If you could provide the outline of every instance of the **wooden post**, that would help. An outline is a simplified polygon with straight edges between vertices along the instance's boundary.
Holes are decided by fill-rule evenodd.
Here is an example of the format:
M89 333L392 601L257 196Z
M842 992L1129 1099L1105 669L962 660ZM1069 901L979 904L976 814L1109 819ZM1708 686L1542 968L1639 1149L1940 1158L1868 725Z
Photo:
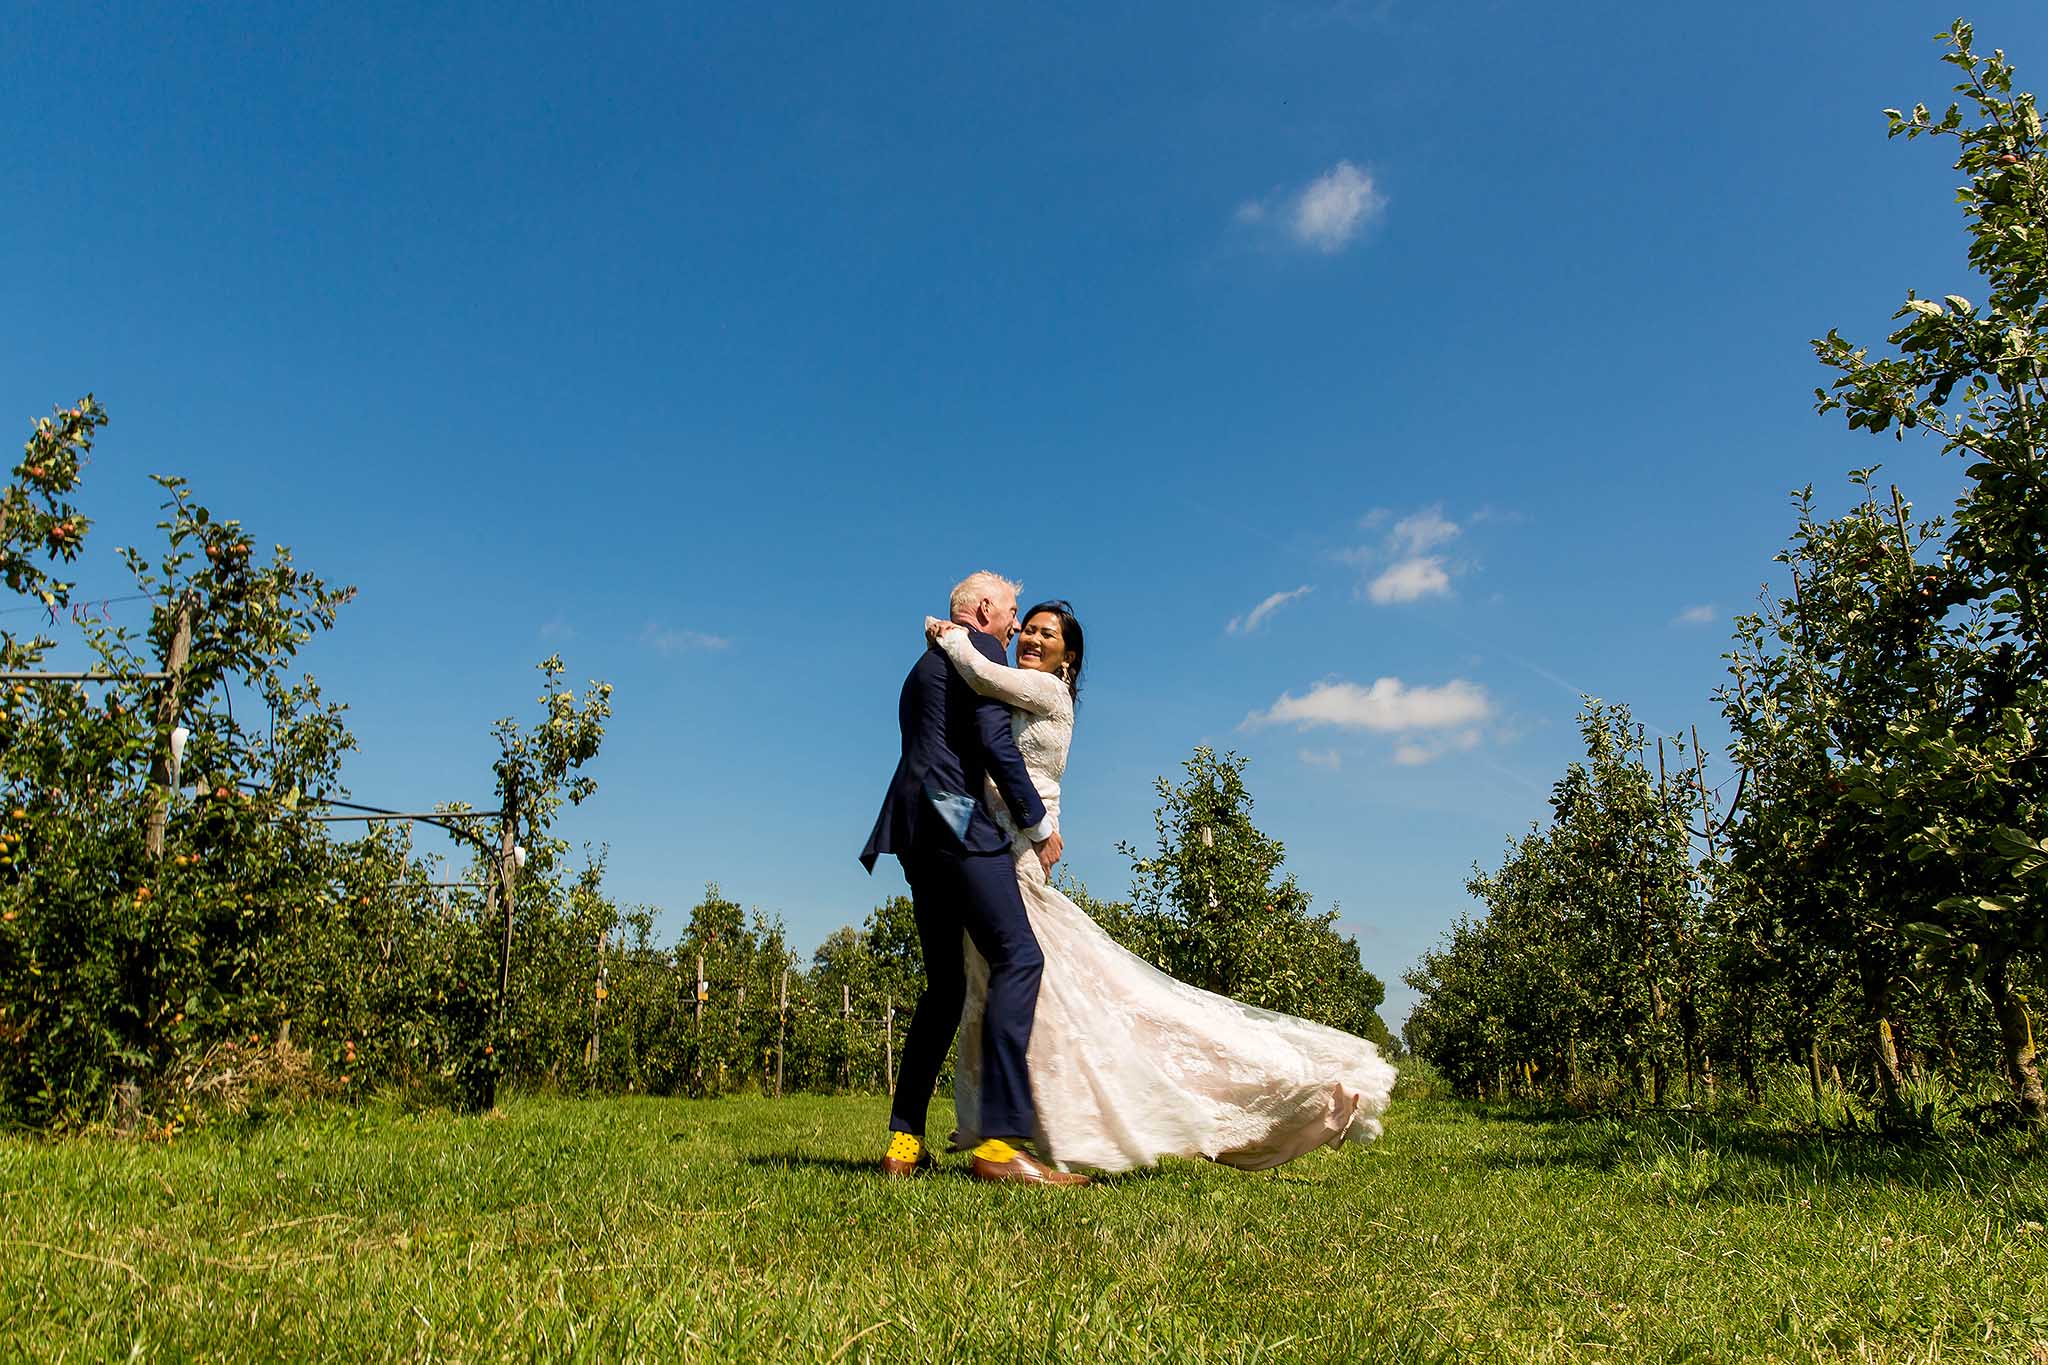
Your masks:
M1695 769L1694 776L1702 806L1703 831L1706 839L1710 859L1718 864L1718 854L1714 831L1714 820L1709 794L1704 782L1704 764L1703 755L1700 751L1696 725L1691 728L1695 758Z
M516 785L508 782L503 810L500 848L497 859L498 876L486 884L485 923L489 922L495 911L497 899L503 899L504 915L496 995L487 1034L490 1049L497 1061L485 1080L482 1108L495 1108L497 1078L505 1064L505 1024L508 1012L509 974L514 918L516 801Z
M774 1092L779 1099L783 1092L785 1040L786 1034L788 971L786 966L781 975L778 1014L777 1047Z
M172 766L170 750L170 732L177 724L183 678L189 660L194 610L193 598L188 594L179 599L166 665L169 675L159 699L157 718L157 755L153 780L157 791L151 802L146 833L146 849L151 858L160 860L164 848L169 805L171 798Z
M850 985L842 983L842 1054L842 1085L848 1089L851 1085L852 1015L850 1004Z
M600 1040L600 1018L602 1003L606 997L604 954L606 946L606 935L601 931L596 940L596 967L593 991L590 1032L585 1053L585 1065L587 1069L594 1069L599 1058Z
M702 1023L708 989L705 973L704 957L701 953L696 956L696 967L694 993L693 1052L695 1084L700 1094L703 1088L704 1070L702 1064Z
M885 1086L889 1094L893 1097L894 1091L893 1023L893 998L885 1001Z
M516 858L515 854L518 800L517 779L515 775L507 780L501 826L501 838L498 859L498 889L504 904L504 912L494 1024L501 1032L505 1023L508 1007L510 961L514 929Z

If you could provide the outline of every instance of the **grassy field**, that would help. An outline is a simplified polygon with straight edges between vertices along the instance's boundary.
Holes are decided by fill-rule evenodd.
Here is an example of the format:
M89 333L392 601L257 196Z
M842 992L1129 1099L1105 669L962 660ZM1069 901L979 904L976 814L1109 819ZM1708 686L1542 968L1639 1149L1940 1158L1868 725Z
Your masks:
M9 1358L249 1358L947 1360L2048 1360L2048 1159L2014 1141L1896 1151L1852 1141L1827 1146L1724 1125L1708 1147L1679 1119L1562 1123L1423 1102L1396 1106L1385 1142L1254 1176L1189 1162L1071 1192L988 1187L969 1180L959 1157L928 1179L888 1184L870 1175L886 1113L880 1099L803 1097L709 1101L522 1099L488 1119L370 1107L190 1133L167 1145L109 1140L0 1141L0 1355Z

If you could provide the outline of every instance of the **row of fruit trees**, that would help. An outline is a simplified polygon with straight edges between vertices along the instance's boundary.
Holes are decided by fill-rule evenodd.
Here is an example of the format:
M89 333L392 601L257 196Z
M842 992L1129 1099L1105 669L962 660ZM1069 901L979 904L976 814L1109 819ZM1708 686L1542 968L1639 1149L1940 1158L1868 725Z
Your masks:
M776 918L751 914L711 885L671 945L655 944L656 907L622 906L605 892L603 853L575 852L553 830L563 806L588 800L613 690L599 681L575 693L558 658L545 659L536 718L498 720L488 809L453 802L429 812L384 812L346 800L343 761L355 747L342 708L293 665L301 648L333 626L353 593L297 566L289 550L200 504L182 480L165 476L157 552L120 551L148 624L136 630L74 605L73 573L92 538L92 522L75 502L108 415L92 396L37 421L0 496L0 575L15 604L0 611L0 655L0 1125L69 1129L104 1124L157 1135L289 1097L405 1092L475 1109L491 1106L503 1084L699 1096L741 1089L882 1089L924 973L909 902L896 897L827 939L804 967ZM1282 846L1253 827L1240 759L1197 750L1183 784L1162 782L1157 853L1129 852L1138 875L1131 903L1086 902L1129 945L1179 974L1249 1000L1392 1041L1376 1010L1384 993L1348 939L1281 868ZM414 846L422 825L455 836L456 867Z
M1738 617L1718 700L1732 738L1727 771L1737 788L1725 819L1657 766L1626 709L1589 702L1580 720L1587 753L1554 788L1551 822L1512 842L1501 865L1469 883L1485 914L1458 925L1409 978L1424 998L1409 1027L1410 1043L1467 1093L1617 1091L1662 1102L1681 1082L1695 1099L1716 1081L1760 1095L1764 1071L1796 1065L1819 1097L1845 1070L1884 1124L1926 1121L1940 1096L1990 1086L1999 1110L2038 1124L2048 1117L2035 1051L2034 1014L2048 980L2048 276L2048 149L2033 95L2015 92L2005 54L1980 55L1961 21L1944 38L1961 100L1943 112L1886 110L1892 137L1954 139L1973 269L1985 298L1908 296L1881 353L1831 333L1813 344L1834 380L1815 394L1820 412L1844 414L1851 429L1931 441L1963 463L1964 489L1947 517L1924 518L1871 468L1852 471L1850 509L1825 517L1808 487L1795 495L1796 528L1758 610Z

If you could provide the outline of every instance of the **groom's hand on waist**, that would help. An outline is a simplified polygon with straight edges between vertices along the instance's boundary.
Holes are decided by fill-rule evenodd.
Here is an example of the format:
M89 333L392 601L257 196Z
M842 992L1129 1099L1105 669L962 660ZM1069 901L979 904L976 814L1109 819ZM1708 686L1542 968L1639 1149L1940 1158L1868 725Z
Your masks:
M1045 873L1049 878L1062 853L1063 845L1060 835L1055 831L1044 840L1035 845L1035 850Z

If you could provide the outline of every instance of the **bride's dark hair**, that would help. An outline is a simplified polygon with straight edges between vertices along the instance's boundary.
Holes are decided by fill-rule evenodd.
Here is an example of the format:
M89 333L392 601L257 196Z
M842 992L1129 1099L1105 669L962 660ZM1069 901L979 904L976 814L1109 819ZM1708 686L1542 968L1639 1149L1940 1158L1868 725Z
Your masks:
M1027 623L1036 615L1046 612L1055 615L1059 622L1062 639L1067 655L1062 677L1077 702L1084 654L1084 632L1069 602L1064 599L1055 599L1034 605L1021 615L1020 622Z

